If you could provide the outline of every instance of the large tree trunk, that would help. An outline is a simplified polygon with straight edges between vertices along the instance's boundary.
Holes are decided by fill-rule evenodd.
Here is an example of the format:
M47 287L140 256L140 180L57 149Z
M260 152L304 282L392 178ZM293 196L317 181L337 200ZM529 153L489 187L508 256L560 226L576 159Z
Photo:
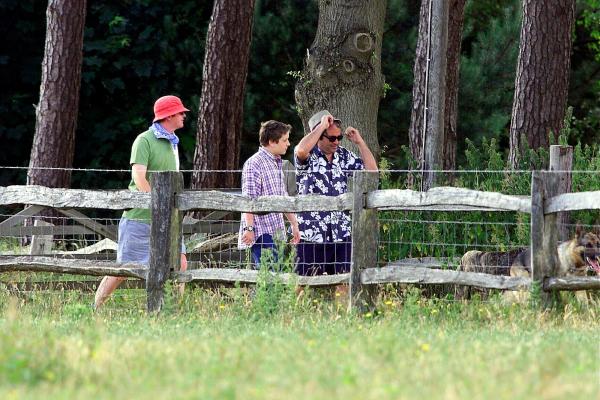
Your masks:
M42 64L42 74L39 103L36 108L36 124L27 179L27 184L54 187L70 187L71 171L73 160L80 91L83 38L86 8L86 0L49 0L47 10L47 27L44 56ZM65 168L63 169L36 169L41 167Z
M380 99L383 92L384 78L381 73L381 49L384 21L387 2L383 0L372 1L356 0L319 0L319 20L315 39L308 51L304 69L300 75L296 87L295 95L299 114L307 132L308 128L307 122L311 115L320 110L326 109L342 120L344 126L353 126L358 129L375 156L379 156L379 146L377 136L377 117ZM357 150L350 142L344 140L344 146Z
M432 64L443 56L435 52L436 47L445 52L445 62L443 103L435 104L429 101L427 105L429 117L428 122L432 121L431 114L443 112L443 130L437 130L429 122L425 134L427 141L434 140L440 143L438 147L440 152L439 156L434 158L435 167L447 170L454 170L456 166L456 153L459 74L460 55L465 6L466 0L450 0L448 6L448 16L447 43L445 47L431 42L428 90L431 90L433 75ZM427 95L426 81L427 77L427 53L430 35L434 38L431 31L441 24L434 19L429 23L430 16L429 11L432 5L430 0L422 0L420 11L420 19L414 68L413 102L409 132L409 146L413 159L419 163L419 167L423 167L423 144L425 125L425 107ZM436 97L429 93L430 99L435 101ZM441 137L432 137L436 135Z
M215 0L208 31L203 72L203 84L197 126L196 146L194 158L194 169L199 170L192 175L192 188L235 187L240 179L237 173L209 172L207 170L238 170L239 154L243 120L243 104L248 65L251 37L254 0Z
M449 8L448 31L448 38L446 70L445 111L444 118L444 142L443 169L451 171L456 169L457 124L458 114L458 101L459 81L460 59L465 6L466 0L450 0Z
M568 93L572 40L571 36L574 22L575 0L556 0L544 2L535 0L523 0L523 17L512 113L510 129L510 148L509 161L512 168L517 169L522 150L521 138L525 137L530 148L536 149L541 147L548 148L550 132L557 136L563 125Z

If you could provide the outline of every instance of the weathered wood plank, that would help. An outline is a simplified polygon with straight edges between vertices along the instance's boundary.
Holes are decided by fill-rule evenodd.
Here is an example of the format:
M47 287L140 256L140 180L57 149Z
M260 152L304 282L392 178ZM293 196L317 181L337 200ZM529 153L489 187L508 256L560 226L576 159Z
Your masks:
M531 205L529 196L514 196L493 192L486 192L454 187L437 187L424 192L396 189L378 190L370 192L367 197L367 208L407 210L436 210L440 208L447 210L458 209L455 207L460 207L464 210L511 211L517 211L527 213L531 213Z
M43 206L33 205L27 207L16 214L8 218L0 223L0 230L15 226L21 223L31 216L35 215L47 207Z
M546 200L545 205L545 213L555 213L563 211L592 210L600 210L600 191L586 191L588 192L569 193L561 194L553 197Z
M149 208L150 204L150 195L146 193L127 190L108 191L104 190L94 190L50 188L34 185L13 185L15 186L0 187L0 205L25 204L39 205L47 207L58 208L87 208L110 209L117 210L135 208Z
M529 287L531 280L528 278L517 277L499 276L481 273L432 269L420 267L412 267L405 266L401 267L393 267L371 268L365 269L360 276L363 284L401 283L412 284L454 284L479 287L483 288L515 290L525 287Z
M384 265L386 267L392 267L407 266L416 267L437 269L441 269L450 266L460 266L461 257L446 257L442 258L430 257L421 257L419 258L408 258L391 261Z
M533 280L541 284L543 281L544 257L544 207L545 185L541 171L533 171L531 181L531 211L530 230L531 252L532 274Z
M545 278L543 288L545 291L568 290L576 291L579 290L600 290L600 276L590 277L585 277L572 276L568 277L559 277Z
M0 237L18 236L47 235L61 236L70 235L87 235L94 234L94 232L82 226L74 225L62 225L58 226L15 226L6 228L0 227Z
M571 174L573 159L573 146L550 145L549 170L558 176L558 185L556 189L555 195L571 192L571 185L572 179ZM565 241L570 239L569 225L570 223L570 216L568 212L560 212L557 217L558 240Z
M545 278L558 276L559 262L557 249L558 237L557 214L554 213L550 214L544 212L543 237L543 251L542 256L543 260L541 266L542 269L541 274L533 275L535 281L539 279L540 286L543 286L543 282ZM559 187L559 176L555 173L542 170L541 175L543 177L544 191L544 199L553 197L558 193ZM540 295L543 306L549 308L560 303L560 298L556 293L541 291Z
M107 251L116 252L118 247L117 243L109 239L105 238L91 245L71 251L57 251L53 252L54 254L67 255L77 255L82 254L86 255L97 254L103 251Z
M202 269L196 269L183 272L172 272L170 277L178 282L212 282L233 283L237 282L242 283L257 283L259 270L219 268L204 268ZM280 277L285 284L294 283L301 286L331 286L341 284L347 284L349 279L349 274L324 275L318 276L301 276L291 273L270 273Z
M93 279L95 280L57 280L35 281L0 282L0 288L4 286L10 291L14 293L36 291L59 291L72 290L84 292L95 292L101 280ZM122 282L116 290L129 289L145 289L145 283L143 280L135 279L129 279Z
M376 288L362 285L361 278L362 271L369 266L377 264L377 248L379 233L376 209L365 209L367 192L378 189L378 172L358 171L354 173L353 188L352 231L352 254L349 292L349 309L354 308L360 312L364 312L374 307Z
M183 233L186 234L200 233L215 234L220 234L238 232L240 224L239 221L235 222L221 222L203 221L199 221L193 224L183 224Z
M0 272L19 271L42 272L49 272L80 275L105 276L104 275L129 277L141 279L146 279L147 268L142 265L133 263L121 263L91 260L73 260L49 257L29 256L22 256L20 257L6 257L0 258Z
M183 211L192 210L221 210L235 212L249 212L257 214L276 212L326 211L337 211L350 210L352 207L352 197L350 192L336 197L319 195L301 196L294 197L288 196L262 196L254 200L246 196L238 195L216 191L187 191L182 193L178 196L177 203L179 209Z
M64 215L72 218L75 222L88 228L98 234L104 237L113 241L117 241L117 225L104 225L99 223L88 217L84 214L76 210L70 209L65 210L59 209L58 211Z
M59 252L54 252L50 254L43 254L37 256L45 257L49 257L55 259L80 260L86 260L104 262L116 262L116 253L87 254L77 254L65 252L67 254L62 254ZM22 253L14 253L4 252L0 254L0 260L4 260L11 259L16 256L24 256L28 254Z
M49 253L51 252L53 239L53 235L34 235L32 237L29 255L37 255ZM34 222L34 226L37 227L41 226L50 227L55 226L48 222L42 220L36 219Z
M149 313L159 312L163 306L164 294L164 285L170 274L170 270L179 270L180 262L182 231L181 229L182 215L176 206L176 196L183 191L183 174L173 171L166 171L162 172L155 172L151 177L151 208L152 216L150 246L150 255L148 276L146 281L147 297L147 308Z

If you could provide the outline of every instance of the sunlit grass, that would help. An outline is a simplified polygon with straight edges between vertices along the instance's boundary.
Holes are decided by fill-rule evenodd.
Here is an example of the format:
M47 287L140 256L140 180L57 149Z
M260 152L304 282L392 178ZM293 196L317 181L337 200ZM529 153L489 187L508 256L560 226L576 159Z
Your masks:
M146 315L144 291L122 290L99 312L93 313L90 306L91 295L74 292L44 292L15 296L0 291L0 398L166 398L239 399L338 398L362 399L435 398L453 399L476 398L551 398L588 399L597 398L599 391L599 325L597 304L583 309L569 303L562 309L544 313L526 306L507 306L497 299L465 303L422 298L416 290L400 292L388 288L383 291L377 309L365 315L348 314L333 294L323 291L306 292L299 301L283 293L276 295L280 307L259 309L253 299L261 295L242 288L215 290L190 289L182 300L168 295L164 310L157 318Z

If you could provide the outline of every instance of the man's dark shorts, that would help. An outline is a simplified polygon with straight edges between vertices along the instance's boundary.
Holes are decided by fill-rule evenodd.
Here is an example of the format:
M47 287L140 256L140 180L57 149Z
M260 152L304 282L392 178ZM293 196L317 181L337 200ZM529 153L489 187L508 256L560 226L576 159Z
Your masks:
M325 274L330 275L350 272L351 252L351 241L346 242L322 243L304 242L300 242L297 247L298 262L296 266L297 273L304 276L323 275Z

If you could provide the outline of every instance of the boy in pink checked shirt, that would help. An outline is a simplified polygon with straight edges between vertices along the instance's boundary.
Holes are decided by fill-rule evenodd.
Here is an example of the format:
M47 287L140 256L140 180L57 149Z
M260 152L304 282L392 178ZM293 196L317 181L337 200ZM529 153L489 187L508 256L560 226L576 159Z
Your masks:
M254 199L260 196L275 195L288 196L283 172L281 156L285 154L289 146L289 134L292 126L274 120L261 123L259 134L260 149L244 163L242 174L242 194ZM242 213L238 244L241 249L250 248L256 267L260 265L261 256L263 249L269 249L275 253L275 240L285 240L285 226L282 213L271 213L263 215L257 215L250 213ZM292 243L297 244L300 239L300 233L295 213L284 213L292 227Z

